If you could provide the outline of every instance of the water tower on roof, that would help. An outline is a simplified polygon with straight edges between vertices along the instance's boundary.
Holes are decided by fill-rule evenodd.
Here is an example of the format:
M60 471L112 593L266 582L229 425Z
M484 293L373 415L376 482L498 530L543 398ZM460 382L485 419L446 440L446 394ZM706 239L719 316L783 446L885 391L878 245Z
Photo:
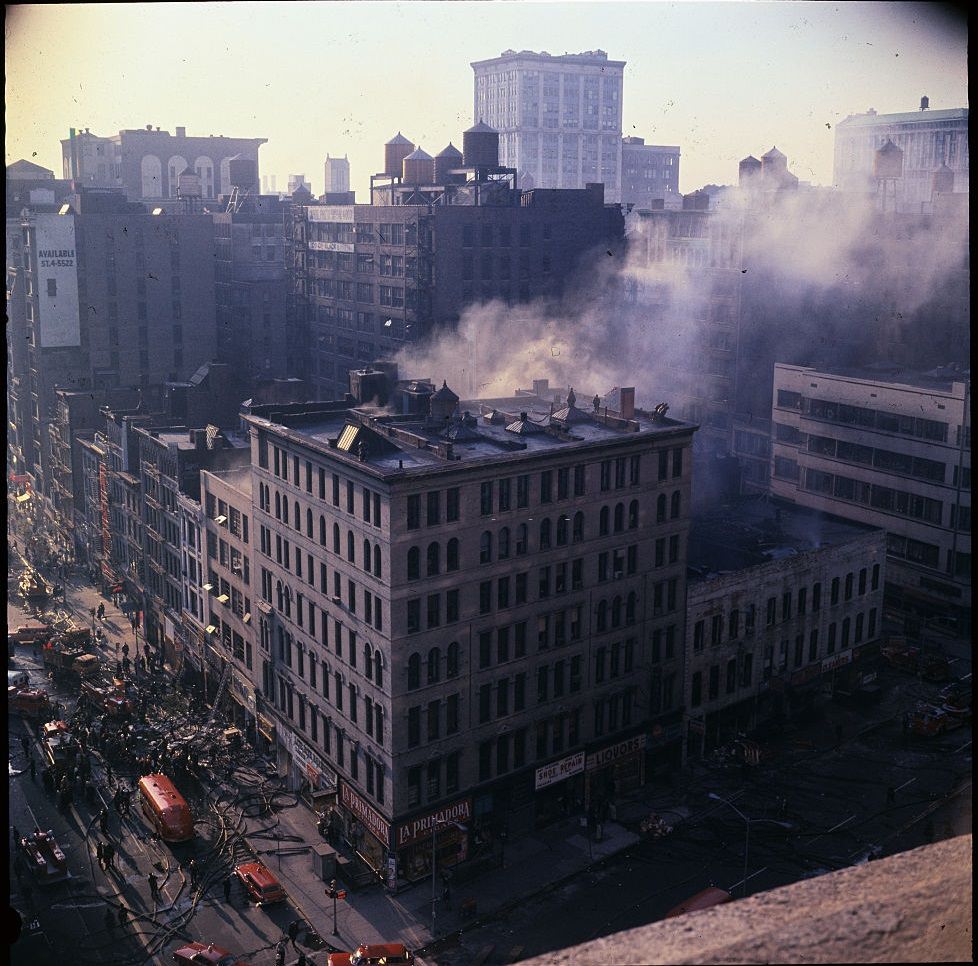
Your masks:
M403 159L403 181L408 184L419 185L429 185L434 183L435 164L433 158L419 146L418 148Z
M399 132L385 144L385 161L384 174L390 177L399 177L402 173L402 166L404 158L411 154L415 146Z
M897 182L903 178L903 162L904 152L888 138L885 142L875 153L873 167L873 176L877 183L881 211L896 210L896 198Z
M451 170L461 168L463 164L463 154L451 143L437 154L434 160L435 184L443 185L449 183Z
M496 130L481 121L463 133L463 162L466 167L497 167L499 155L499 135Z

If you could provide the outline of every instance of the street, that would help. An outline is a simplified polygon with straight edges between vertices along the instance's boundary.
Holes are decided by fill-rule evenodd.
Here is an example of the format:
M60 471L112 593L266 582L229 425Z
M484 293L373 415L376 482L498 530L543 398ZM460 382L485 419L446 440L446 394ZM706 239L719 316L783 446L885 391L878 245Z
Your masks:
M558 888L514 905L506 914L461 935L455 943L444 943L431 957L441 966L508 963L659 920L669 909L711 884L724 888L737 898L971 831L971 727L934 738L904 738L900 718L891 709L934 698L939 687L886 668L879 678L888 695L886 706L846 712L829 703L823 717L764 745L771 757L752 770L713 762L696 763L680 786L671 812L659 812L676 827L666 838L648 839ZM835 724L844 722L842 743L835 742ZM746 818L750 820L748 856L745 864Z
M254 859L241 833L247 830L274 836L277 810L297 806L296 796L282 791L278 778L265 774L265 763L241 753L232 761L201 762L207 781L189 777L181 787L195 818L195 839L175 846L155 840L134 799L129 814L119 814L112 805L115 791L134 788L141 772L126 753L113 760L110 779L104 754L92 754L92 780L97 796L93 802L78 794L64 811L41 783L44 761L36 730L26 719L10 714L8 736L10 822L22 836L37 828L50 831L66 856L70 879L42 887L11 867L10 887L13 904L24 913L24 937L12 950L11 962L28 966L72 962L99 964L171 963L171 952L188 940L215 943L258 966L276 961L276 947L299 914L286 902L259 908L236 880L225 903L224 884L236 864ZM134 640L126 618L83 579L67 578L65 608L82 627L91 625L90 609L106 604L101 653L111 667L116 664L118 643ZM202 726L207 717L195 702L176 690L149 690L143 677L143 689L149 700L145 717L169 725L172 732ZM70 723L78 692L78 679L48 679L38 649L18 644L13 667L29 672L32 682L65 706L64 716ZM12 629L30 617L13 595L18 575L13 563L8 575L7 622ZM294 963L300 950L309 954L325 945L303 927L286 960ZM104 872L96 858L96 845L110 841L115 849L113 868ZM25 735L38 772L32 781L21 741ZM107 834L102 834L96 817L103 806L109 813ZM187 866L193 857L199 866L199 880L194 887ZM151 895L149 874L158 878L158 897ZM119 905L129 910L125 924L119 924ZM156 673L161 688L173 688Z

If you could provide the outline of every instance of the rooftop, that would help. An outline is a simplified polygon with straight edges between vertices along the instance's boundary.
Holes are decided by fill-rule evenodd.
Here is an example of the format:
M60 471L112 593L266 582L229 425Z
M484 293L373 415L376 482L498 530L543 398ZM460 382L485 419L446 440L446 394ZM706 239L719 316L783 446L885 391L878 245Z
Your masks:
M523 961L522 966L599 966L628 963L686 964L769 963L973 962L972 870L972 838L969 834L806 880L697 913L661 921Z
M858 367L817 367L777 363L777 367L785 369L796 369L808 372L884 384L904 385L951 393L955 383L970 383L970 368L962 368L955 366L941 366L926 372L902 367L895 364L880 362Z
M891 114L865 113L849 115L837 124L836 128L856 126L888 126L902 124L907 124L945 122L955 120L962 120L967 121L969 114L969 108L958 108L941 110L919 110L908 112Z
M384 475L440 470L453 463L464 465L536 456L570 447L601 446L638 435L665 436L692 431L694 425L670 417L636 411L633 419L625 419L606 409L595 410L590 396L582 409L574 406L573 389L568 404L556 405L534 394L488 399L459 400L451 417L439 424L422 416L373 407L349 408L337 404L311 403L287 407L276 406L256 407L245 419L256 426L283 426L303 442L317 444L322 450L367 465ZM410 391L426 401L425 384L413 383ZM427 385L433 396L435 387Z
M773 502L765 495L746 497L693 517L688 560L692 581L708 580L725 573L761 565L776 560L847 543L872 532L874 528L827 516L804 508Z

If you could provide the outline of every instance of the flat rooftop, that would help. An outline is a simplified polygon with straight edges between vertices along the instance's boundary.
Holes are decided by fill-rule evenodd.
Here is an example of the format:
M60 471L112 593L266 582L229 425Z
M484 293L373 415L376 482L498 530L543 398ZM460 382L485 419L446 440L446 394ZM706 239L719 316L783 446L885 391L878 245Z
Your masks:
M690 536L688 565L690 582L707 580L725 573L744 569L816 550L845 544L874 531L873 527L845 521L786 503L775 502L765 495L742 498L693 517Z
M951 393L955 384L970 383L970 368L954 368L943 366L926 371L916 370L886 363L870 364L858 367L833 367L794 365L778 364L780 368L797 369L813 373L883 384L904 385L925 389Z
M668 436L688 433L697 427L692 423L639 411L629 420L602 408L595 411L591 402L580 406L557 405L532 393L503 398L459 400L448 423L438 426L418 415L406 415L372 407L342 407L337 404L314 403L288 407L256 407L246 420L258 426L284 427L305 442L312 441L335 456L370 466L381 473L410 473L461 465L496 462L503 458L534 457L572 447L589 447L639 436Z

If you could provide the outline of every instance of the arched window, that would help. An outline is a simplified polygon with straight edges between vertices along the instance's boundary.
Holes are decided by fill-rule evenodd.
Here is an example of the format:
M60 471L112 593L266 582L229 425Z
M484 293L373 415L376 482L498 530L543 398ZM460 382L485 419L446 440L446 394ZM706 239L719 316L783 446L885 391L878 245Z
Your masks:
M619 627L621 623L622 601L620 596L616 596L613 600L611 608L611 626L615 628Z
M660 494L657 499L657 505L656 518L657 522L663 522L666 520L667 510L667 499L665 494Z
M293 526L297 531L301 532L301 512L298 500L294 501L293 514Z
M427 683L430 684L438 683L440 679L440 649L435 647L428 651L427 666Z
M528 528L526 523L523 523L518 526L516 540L515 553L517 556L522 555L527 553L528 535Z
M214 176L213 163L209 157L201 156L196 159L194 163L194 170L200 179L203 198L214 198Z
M480 538L480 564L490 563L492 559L492 534L488 531L484 531Z
M364 662L365 674L368 680L373 680L373 653L369 644L364 644Z
M599 516L599 536L603 536L608 534L610 529L609 523L610 519L610 510L608 506L603 506L600 511Z
M347 559L351 562L355 562L355 539L352 531L348 531L347 538Z
M510 554L510 531L508 527L503 527L500 531L498 537L498 559L502 560L508 558Z
M339 554L341 550L340 529L338 523L334 523L333 530L333 549L335 553Z
M313 515L311 509L307 508L306 515L306 520L307 536L312 539L313 536Z
M566 545L568 541L568 537L570 520L566 514L563 514L557 518L556 539L556 546Z
M171 157L168 162L168 198L177 198L179 178L188 167L188 162L181 156L177 155Z
M572 542L576 543L584 540L584 513L581 511L576 512L573 520L572 535Z
M381 549L379 544L375 544L373 550L373 571L375 576L380 577L382 576L381 558Z
M459 542L457 538L453 538L448 541L446 553L446 570L451 572L459 570Z
M281 581L276 581L276 598L277 608L279 612L284 612L284 602L283 587Z
M626 624L631 625L635 623L636 619L637 594L633 591L628 594L626 605Z
M383 686L383 661L381 652L378 648L374 654L374 682L376 686L382 688Z
M414 690L420 687L420 679L421 659L419 653L414 653L410 655L408 663L408 690Z
M413 546L408 550L407 561L407 580L414 580L420 578L420 551L418 547Z
M606 600L601 600L597 607L597 631L601 632L607 629L608 613L608 605Z
M639 511L639 504L638 500L632 500L629 505L628 524L628 529L634 529L638 527Z
M159 199L163 198L162 187L162 166L159 158L152 155L144 155L140 161L141 174L142 198L147 199Z
M327 544L327 528L325 516L321 514L319 522L319 541L321 545L325 547Z
M679 490L673 492L671 499L671 519L677 519L680 515L681 495Z
M619 533L623 531L624 527L624 503L619 503L615 505L614 516L614 532Z
M539 550L546 550L550 548L551 544L551 522L549 518L545 518L540 522L539 533Z
M371 542L365 538L363 541L363 552L362 565L364 570L369 573L371 572Z
M427 552L427 576L433 576L439 574L440 570L440 546L438 542L433 542L428 545Z
M275 515L276 519L281 519L281 499L280 494L276 490L275 497Z
M459 675L459 657L460 647L458 643L454 641L449 644L447 651L446 672L447 677L453 678Z

